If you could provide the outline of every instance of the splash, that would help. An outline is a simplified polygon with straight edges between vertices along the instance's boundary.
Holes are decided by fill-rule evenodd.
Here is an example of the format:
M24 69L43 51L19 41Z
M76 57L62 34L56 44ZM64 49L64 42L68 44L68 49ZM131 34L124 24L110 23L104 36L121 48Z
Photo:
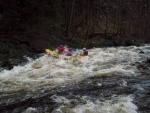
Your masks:
M54 96L56 97L51 97L58 103L62 105L58 107L58 108L53 111L53 113L57 112L60 113L68 112L69 113L137 113L137 108L132 102L132 97L130 96L126 96L112 97L112 99L111 100L101 101L97 99L93 101L89 98L91 97L84 96L82 97L78 100L67 99L67 98L59 96Z
M69 61L59 58L61 59L50 57L52 56L45 55L35 60L30 60L26 65L22 66L16 66L11 70L1 70L0 75L0 96L1 100L0 105L11 105L16 103L17 105L27 99L31 100L31 102L27 109L23 110L23 113L36 112L46 112L51 109L53 113L67 113L65 112L72 113L137 113L137 107L133 103L133 98L127 95L121 96L115 96L110 98L106 98L105 96L97 94L99 96L95 97L92 94L87 96L83 95L74 95L70 97L64 95L59 97L56 92L58 90L63 93L64 89L69 88L73 88L73 85L80 83L82 84L81 80L89 80L86 78L92 78L96 79L105 76L107 80L107 76L128 76L130 77L140 75L140 72L134 64L137 62L141 62L145 60L150 57L150 50L149 52L150 45L147 45L139 47L132 46L128 47L106 48L94 48L89 50L89 57L83 57L83 59L79 61ZM54 108L50 109L52 108L47 107L47 102L45 105L45 100L42 100L44 95L46 95L46 99L53 100L58 105ZM40 105L34 108L32 105L36 100L40 100L39 99L43 101L44 107ZM128 81L123 80L119 84L119 88L128 87ZM95 88L99 87L103 87L103 83L99 80L96 84ZM136 85L132 88L138 89L141 91L145 91L140 85ZM84 87L88 87L89 84L93 85L90 80ZM70 90L67 90L69 95L71 94ZM108 84L110 88L112 84ZM91 92L87 88L87 92ZM111 90L109 94L111 97ZM13 109L18 110L17 107ZM48 95L52 94L53 96Z
M45 55L35 60L31 60L24 66L16 66L11 70L2 70L0 73L0 81L1 85L0 89L0 93L9 93L18 91L23 90L34 90L40 88L44 86L58 86L64 84L72 83L76 83L90 77L97 76L99 77L104 76L134 76L140 74L137 69L136 66L132 65L133 63L138 62L143 60L143 58L148 57L149 52L150 51L145 49L149 49L150 45L144 45L146 46L137 47L133 46L129 47L107 48L94 48L89 50L89 55L88 57L84 57L82 60L73 62L74 61L67 61L62 59L52 58L51 56ZM145 51L146 54L141 55L139 51Z

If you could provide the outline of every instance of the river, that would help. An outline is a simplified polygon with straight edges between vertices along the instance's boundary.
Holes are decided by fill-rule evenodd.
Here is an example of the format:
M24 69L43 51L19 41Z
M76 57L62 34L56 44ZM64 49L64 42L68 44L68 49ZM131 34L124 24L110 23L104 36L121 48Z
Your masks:
M135 46L123 47L93 48L89 50L89 56L84 58L79 61L69 61L62 59L54 58L48 55L44 55L34 60L28 57L28 62L23 66L14 66L14 68L10 70L1 69L0 74L0 112L3 113L150 113L150 67L147 66L146 61L150 59L150 44L148 44L138 47Z

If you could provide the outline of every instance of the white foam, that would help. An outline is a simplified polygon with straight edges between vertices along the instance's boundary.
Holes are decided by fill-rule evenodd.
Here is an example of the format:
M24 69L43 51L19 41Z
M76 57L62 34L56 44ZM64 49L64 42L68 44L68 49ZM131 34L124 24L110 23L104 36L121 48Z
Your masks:
M24 112L21 113L39 113L37 109L32 107L27 108Z
M107 48L94 48L89 50L89 56L84 58L80 61L72 62L74 61L68 61L61 59L53 58L47 55L45 55L35 60L29 59L29 62L24 66L16 66L11 70L4 70L0 72L0 80L1 86L0 91L15 91L22 89L27 90L28 88L30 89L34 89L37 87L41 87L45 85L50 85L55 86L67 83L75 83L89 77L96 76L105 76L103 75L110 76L116 75L121 76L131 76L136 75L139 73L135 66L132 66L131 64L138 61L141 61L142 59L139 53L138 49L142 50L149 47L149 44L148 46L138 47L133 46L129 47Z
M102 101L104 102L97 100L99 99L92 101L90 98L90 97L85 96L81 97L80 101L71 99L70 100L65 98L66 97L58 96L55 95L55 97L52 97L53 100L60 104L60 105L57 110L56 108L53 112L55 111L59 111L63 113L63 111L66 111L72 113L137 113L137 107L132 103L132 99L131 96L126 96L112 97L112 99L110 100ZM73 100L75 104L73 105L71 105L71 103Z

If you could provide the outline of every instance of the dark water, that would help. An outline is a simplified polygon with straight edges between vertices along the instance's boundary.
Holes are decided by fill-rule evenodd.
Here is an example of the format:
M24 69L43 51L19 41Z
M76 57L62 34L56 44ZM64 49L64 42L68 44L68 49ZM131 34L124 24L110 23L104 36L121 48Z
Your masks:
M135 77L115 77L117 76L111 77L91 78L85 80L77 84L67 85L62 87L52 88L48 88L46 89L42 92L37 94L36 92L23 92L18 92L14 94L10 94L10 95L5 97L5 96L1 97L1 104L0 111L5 113L14 112L21 112L29 108L29 107L36 108L36 110L33 109L29 112L51 112L55 110L60 106L65 106L64 111L68 111L67 110L80 104L84 105L88 104L87 100L91 101L91 102L95 103L96 100L103 102L114 99L112 103L109 104L114 104L115 102L119 104L115 98L122 98L125 96L129 95L134 98L133 99L133 103L138 107L137 111L143 113L149 113L150 109L150 76L142 75L141 76ZM62 97L71 101L67 103L63 102L57 102L53 100L57 99L61 97ZM31 95L28 97L28 93ZM87 97L84 100L83 97Z

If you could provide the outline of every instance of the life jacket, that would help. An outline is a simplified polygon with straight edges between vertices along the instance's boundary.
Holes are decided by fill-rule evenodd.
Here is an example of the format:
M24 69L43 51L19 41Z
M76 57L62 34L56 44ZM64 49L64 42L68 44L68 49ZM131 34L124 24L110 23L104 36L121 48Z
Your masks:
M59 54L63 53L64 49L63 47L59 46L57 47L58 51Z
M81 55L86 56L88 55L88 51L87 50L82 52L84 53Z

